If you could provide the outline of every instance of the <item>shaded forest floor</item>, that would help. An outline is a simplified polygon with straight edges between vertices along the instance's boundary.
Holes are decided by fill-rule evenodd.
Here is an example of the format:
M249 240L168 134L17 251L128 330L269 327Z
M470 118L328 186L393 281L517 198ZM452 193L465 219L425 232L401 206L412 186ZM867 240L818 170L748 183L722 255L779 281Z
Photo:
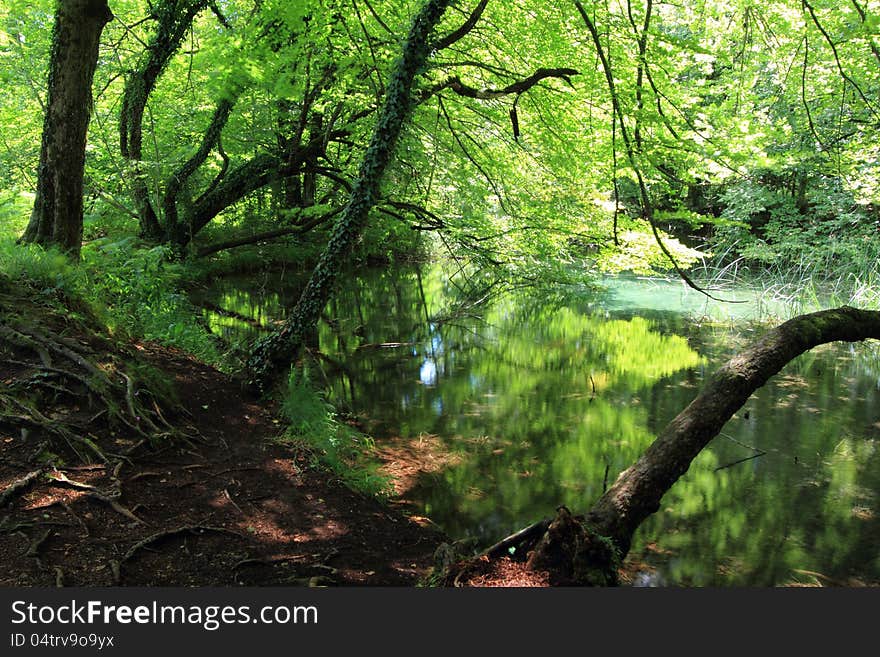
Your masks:
M385 440L378 453L397 493L389 505L353 491L328 471L314 465L313 454L282 439L284 427L271 405L250 395L230 377L180 351L150 343L113 340L87 310L67 300L26 292L0 279L0 586L415 586L426 583L437 560L449 565L464 556L449 549L447 537L429 521L412 513L406 494L422 475L432 476L455 462L455 457L427 439L416 448L410 441ZM523 562L529 551L519 550L516 557L473 558L450 582L436 577L436 584L451 586L548 586L561 584L547 573L530 571ZM631 554L618 573L622 585L636 585L654 570Z
M426 583L436 562L449 566L464 556L448 546L448 538L427 519L413 514L408 492L421 476L435 476L457 458L427 438L416 446L404 440L385 440L377 453L396 490L388 505L353 491L327 470L315 466L312 453L283 440L284 426L271 405L250 395L235 380L183 352L147 342L130 342L111 338L89 312L69 299L25 290L0 277L0 556L0 586L415 586ZM547 586L557 584L546 572L530 572L520 560L507 557L475 560L448 582L435 575L436 584L451 586ZM638 564L621 569L621 583L632 583L645 567Z
M112 345L73 312L65 316L36 301L17 298L4 289L0 297L0 412L0 586L120 586L417 585L431 570L435 548L445 539L437 530L345 487L333 475L311 465L311 455L278 440L283 426L260 401L247 395L231 378L181 352L148 343ZM132 369L159 374L175 385L177 403L164 409L142 389L132 385ZM91 362L113 382L120 382L116 403L133 411L129 420L111 421L114 396L74 370ZM77 448L77 436L88 437L79 445L95 445L107 461L83 465L65 447ZM146 441L141 430L151 409L153 427L173 428L174 435ZM101 400L110 402L111 413L100 407ZM124 349L122 356L107 351L110 347Z

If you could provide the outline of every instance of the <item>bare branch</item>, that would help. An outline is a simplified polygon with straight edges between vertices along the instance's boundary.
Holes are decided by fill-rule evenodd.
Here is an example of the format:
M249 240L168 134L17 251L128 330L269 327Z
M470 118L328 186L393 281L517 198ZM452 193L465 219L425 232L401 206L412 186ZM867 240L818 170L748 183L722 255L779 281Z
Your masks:
M439 51L448 47L467 35L475 26L482 15L484 10L488 3L488 0L481 0L472 12L464 24L456 30L445 37L437 41L433 46L433 50Z
M570 76L578 75L579 71L568 68L540 68L528 77L513 83L501 89L477 89L462 82L458 76L453 76L426 91L422 95L424 99L444 89L450 89L459 95L476 99L485 100L493 99L508 95L524 93L543 80L549 78L561 78L571 86Z

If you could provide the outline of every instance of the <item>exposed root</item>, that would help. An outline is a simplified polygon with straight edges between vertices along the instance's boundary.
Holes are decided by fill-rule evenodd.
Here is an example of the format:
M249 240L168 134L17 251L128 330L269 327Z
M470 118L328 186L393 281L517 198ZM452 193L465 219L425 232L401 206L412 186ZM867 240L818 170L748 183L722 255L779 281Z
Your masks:
M616 551L609 540L597 534L586 524L582 516L573 516L567 507L558 507L556 518L539 521L507 537L475 556L462 559L454 559L446 554L439 554L433 579L444 586L461 587L490 570L489 564L508 559L518 564L521 574L533 573L541 578L549 577L550 585L612 586L617 584L619 562Z
M73 432L64 423L50 419L35 408L8 395L0 393L0 402L6 407L14 406L19 409L18 413L7 412L0 407L0 423L11 424L21 427L29 427L39 429L61 440L76 456L80 461L88 461L87 452L91 452L101 461L108 461L107 457L94 442ZM87 448L84 452L82 448Z
M69 479L64 473L58 470L54 470L48 475L53 481L66 484L72 487L83 490L97 490L94 486Z
M496 557L512 551L522 553L527 552L547 530L551 523L551 519L544 519L514 533L495 544L484 550L481 554L490 557Z
M120 439L126 441L123 451L130 448L130 437L138 441L135 447L169 438L185 438L167 421L168 407L162 408L158 400L166 400L139 383L139 376L112 356L117 350L108 346L104 356L99 357L86 341L107 342L104 338L85 327L80 327L88 337L81 340L53 331L50 326L36 325L26 318L26 310L10 302L7 307L0 308L0 316L7 315L0 323L0 357L12 369L10 377L0 384L0 424L23 431L23 435L33 434L37 440L48 440L47 447L35 453L35 458L45 459L64 451L71 453L79 462L109 462L107 447L92 439L90 428L100 421L121 432Z
M79 490L85 491L87 497L96 499L108 505L116 512L140 524L148 524L135 515L133 511L119 503L118 499L122 497L121 481L118 476L123 462L116 463L111 475L112 486L104 491L92 485L70 479L62 472L56 469L49 475L55 485L63 484Z
M72 517L77 523L79 527L83 530L83 536L90 536L90 531L88 527L82 518L81 518L71 509L70 505L65 503L61 503L62 508L64 509L66 513Z
M44 543L48 540L53 533L51 529L48 529L40 536L33 540L24 556L36 558L39 563L39 552Z
M138 551L165 539L183 534L190 534L199 535L205 532L209 532L229 534L240 538L244 537L239 533L225 528L197 525L192 526L186 526L170 530L159 532L146 538L132 546L125 554L120 561L120 566L131 559Z
M15 481L0 494L0 508L9 503L13 498L21 494L42 474L43 470L39 469L31 472L19 479Z
M145 521L138 517L130 510L121 504L116 500L101 493L97 492L90 492L88 496L99 500L109 505L114 511L140 524L147 525Z

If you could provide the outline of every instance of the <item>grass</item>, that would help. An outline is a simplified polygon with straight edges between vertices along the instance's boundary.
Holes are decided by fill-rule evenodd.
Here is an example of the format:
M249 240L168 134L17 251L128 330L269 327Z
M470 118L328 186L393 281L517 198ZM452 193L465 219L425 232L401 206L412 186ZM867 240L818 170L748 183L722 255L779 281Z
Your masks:
M103 323L110 333L134 339L146 339L182 349L205 361L219 366L223 364L223 354L216 341L203 324L198 313L180 290L186 275L185 266L171 262L164 247L143 248L134 238L94 240L83 248L81 263L75 264L57 250L30 245L17 245L13 237L0 237L0 272L14 284L24 286L45 299L62 300L69 305L84 305Z
M732 247L728 251L703 261L692 269L693 278L708 290L722 293L737 290L747 290L757 303L756 318L763 321L787 319L796 315L846 305L875 310L880 309L880 262L872 260L858 263L843 263L827 254L808 255L803 253L795 259L781 259L756 266L742 257L732 257Z
M386 499L392 492L390 479L379 472L377 462L373 456L374 445L371 439L339 420L334 408L310 382L308 368L293 368L289 376L287 389L282 404L282 412L289 423L285 439L311 454L315 464L320 463L334 473L350 487L366 495Z

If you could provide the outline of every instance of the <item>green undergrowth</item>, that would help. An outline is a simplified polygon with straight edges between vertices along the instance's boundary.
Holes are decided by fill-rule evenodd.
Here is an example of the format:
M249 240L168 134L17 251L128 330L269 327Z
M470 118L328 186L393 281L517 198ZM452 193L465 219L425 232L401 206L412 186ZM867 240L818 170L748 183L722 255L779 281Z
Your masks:
M66 463L106 462L146 443L157 446L186 436L168 420L176 418L181 402L168 375L143 359L135 349L109 334L103 321L77 291L83 273L50 257L40 265L33 259L20 261L30 268L11 278L7 259L0 270L0 359L5 371L0 386L0 424L11 450L27 450L26 461L45 466L60 466ZM20 435L21 442L10 438Z
M308 369L304 367L291 370L282 404L282 413L289 423L284 440L311 454L315 465L320 464L329 469L350 487L364 494L385 500L392 492L390 479L379 472L378 463L374 456L374 444L372 439L340 420L333 406L327 402L322 394L311 382Z
M94 240L83 248L82 260L78 265L57 251L30 245L18 245L10 238L0 239L0 289L16 290L73 321L87 321L98 331L104 330L117 339L146 339L186 351L199 359L224 369L234 368L234 363L220 346L182 291L194 273L187 265L175 261L165 247L148 247L131 238ZM282 406L284 416L289 423L285 439L313 456L314 462L330 470L350 487L365 494L383 499L391 493L390 480L379 473L377 462L372 458L373 444L370 439L339 419L334 409L310 382L307 370L294 370L290 377ZM175 391L158 370L133 363L131 374L165 402L173 404L178 401Z
M0 240L0 272L14 283L31 289L34 294L47 298L64 299L66 304L78 304L88 308L110 333L121 338L150 340L186 351L201 360L222 368L225 359L222 349L181 289L188 276L185 265L173 261L166 246L145 247L132 237L117 239L97 239L84 246L81 263L75 264L58 251L31 245L17 245L11 237Z

